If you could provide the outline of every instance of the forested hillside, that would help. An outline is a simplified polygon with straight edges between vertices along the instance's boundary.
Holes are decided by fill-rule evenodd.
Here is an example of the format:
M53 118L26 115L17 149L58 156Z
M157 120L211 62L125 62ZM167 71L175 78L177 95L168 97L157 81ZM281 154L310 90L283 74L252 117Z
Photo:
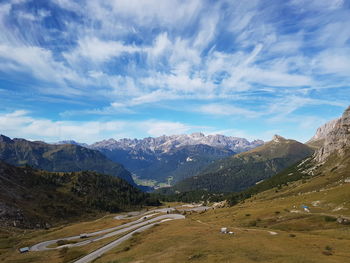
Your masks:
M22 139L11 139L0 134L0 159L10 164L18 166L29 165L35 168L56 172L67 172L82 171L86 170L95 171L99 173L107 174L119 177L124 179L130 183L134 184L131 174L121 165L110 160L98 151L75 145L70 144L54 145L38 141L34 142Z
M115 212L133 209L139 209L144 206L149 205L159 205L158 200L151 200L150 195L142 192L128 183L124 180L120 178L88 171L78 172L48 172L40 170L36 170L30 167L16 167L0 161L0 202L1 214L0 224L23 227L45 227L53 223L57 224L63 221L69 221L76 220L90 214L93 215L102 212Z
M247 152L232 156L218 161L207 167L205 171L198 175L184 180L175 185L173 189L175 191L183 192L197 190L205 190L211 192L230 192L241 191L249 187L262 180L266 179L299 161L312 154L313 150L308 146L293 140L288 140L280 136L275 136L272 141Z

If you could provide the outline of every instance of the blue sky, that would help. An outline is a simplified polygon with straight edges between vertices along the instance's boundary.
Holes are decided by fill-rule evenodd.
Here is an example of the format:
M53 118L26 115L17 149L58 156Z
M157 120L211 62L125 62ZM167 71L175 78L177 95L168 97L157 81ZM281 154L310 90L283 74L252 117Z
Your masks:
M0 0L0 132L9 136L52 141L71 139L87 143L110 138L139 138L201 131L207 134L218 133L233 136L268 140L276 133L289 138L305 141L311 137L318 126L339 116L350 103L350 0L283 0L215 1L193 0L189 1L169 0L91 0L81 1L59 0Z

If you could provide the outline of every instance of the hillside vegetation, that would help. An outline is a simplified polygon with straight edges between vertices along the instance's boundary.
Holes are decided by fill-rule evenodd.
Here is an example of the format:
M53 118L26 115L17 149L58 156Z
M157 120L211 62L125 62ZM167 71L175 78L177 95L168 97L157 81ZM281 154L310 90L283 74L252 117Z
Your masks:
M0 161L0 210L1 215L0 224L5 226L28 227L46 227L52 224L57 224L78 219L90 214L95 215L101 212L115 212L133 209L139 209L145 205L159 204L157 200L152 201L149 194L144 193L129 184L124 180L120 178L88 171L59 173L49 172L34 169L30 167L16 167Z
M0 159L10 164L18 166L29 165L35 168L56 172L71 172L88 170L119 177L135 185L130 173L121 165L110 160L98 151L71 144L55 145L37 141L33 142L22 139L14 139L12 140L6 136L0 135Z
M232 137L217 134L215 135L205 135L201 133L194 133L192 134L185 134L155 137L150 137L142 139L122 139L116 140L112 139L100 141L89 146L89 147L100 151L113 161L121 163L139 179L139 182L147 185L160 186L166 184L173 184L183 179L196 175L203 170L211 163L216 160L230 156L236 153L243 152L254 148L264 143L263 141L257 140L250 142L244 138Z
M141 179L146 180L152 180L156 184L161 182L173 184L186 178L196 175L203 170L214 161L234 154L236 153L228 149L218 148L207 145L200 144L196 145L191 145L174 148L167 152L155 153L141 149L130 151L119 149L100 149L100 151L112 160L122 163L131 171Z
M313 149L303 144L293 140L288 140L276 135L273 140L252 150L217 161L205 169L205 171L198 175L184 180L175 185L173 191L184 192L198 190L205 190L211 192L228 192L241 191L251 186L260 181L268 178L299 161L309 156L313 153Z

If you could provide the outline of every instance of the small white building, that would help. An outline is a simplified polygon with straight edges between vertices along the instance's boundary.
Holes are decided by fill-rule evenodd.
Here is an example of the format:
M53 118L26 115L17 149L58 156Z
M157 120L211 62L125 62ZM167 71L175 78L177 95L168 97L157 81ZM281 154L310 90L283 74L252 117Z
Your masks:
M222 227L221 229L221 233L225 234L228 233L228 229L226 227Z

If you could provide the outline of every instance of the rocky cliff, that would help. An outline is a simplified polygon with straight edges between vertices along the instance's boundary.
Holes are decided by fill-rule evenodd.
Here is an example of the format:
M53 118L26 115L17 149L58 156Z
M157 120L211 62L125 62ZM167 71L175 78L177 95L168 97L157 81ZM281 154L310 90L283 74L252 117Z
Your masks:
M328 122L317 129L316 134L308 141L311 142L320 140L324 140L328 135L335 127L338 121L339 121L339 117L338 119L335 119Z
M350 105L345 111L340 119L333 121L335 122L328 126L332 127L328 132L325 137L323 146L317 151L315 153L314 157L316 161L321 163L325 161L332 153L336 153L340 155L340 156L344 154L346 148L349 148L350 144Z

